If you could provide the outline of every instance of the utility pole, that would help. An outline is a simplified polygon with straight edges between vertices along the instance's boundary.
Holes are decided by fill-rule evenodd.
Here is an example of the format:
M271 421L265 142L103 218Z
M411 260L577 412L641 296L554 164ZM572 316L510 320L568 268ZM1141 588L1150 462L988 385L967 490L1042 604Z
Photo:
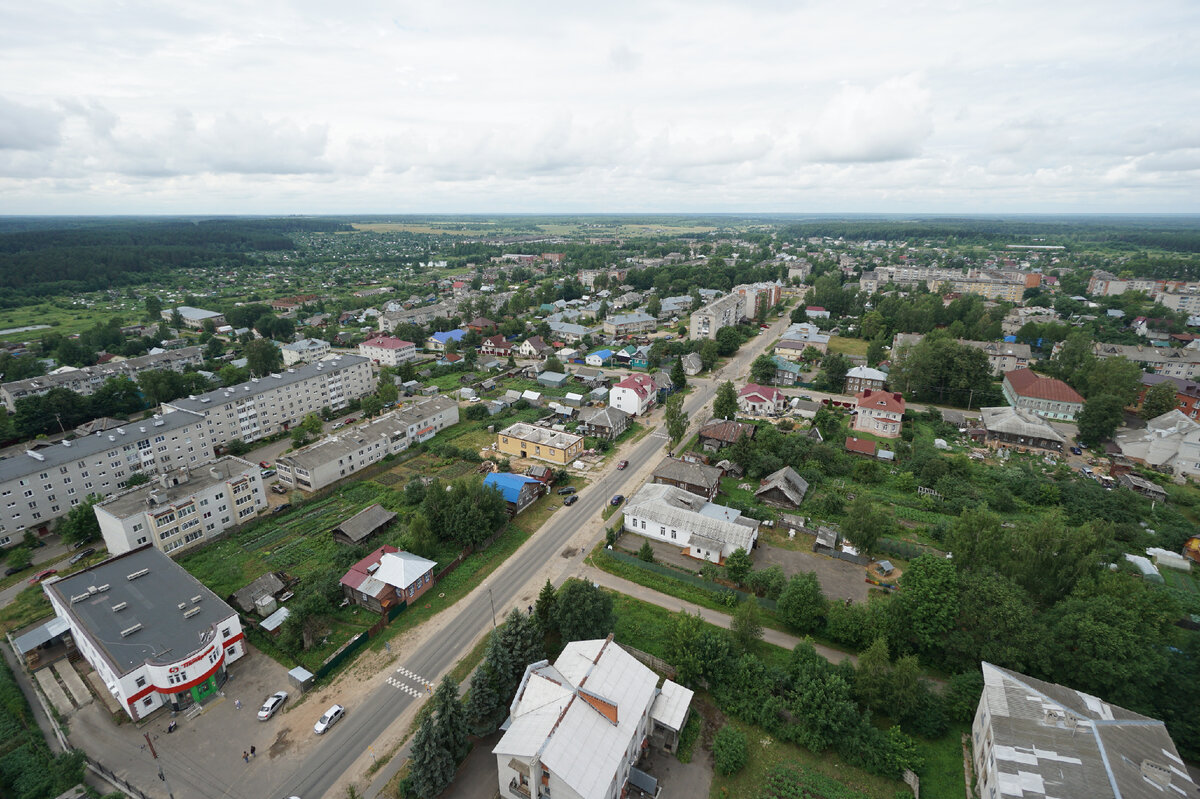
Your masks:
M158 764L158 778L163 781L168 793L169 799L175 799L169 784L167 781L161 764ZM158 756L151 739L148 733L144 733L144 737L147 743L150 752L154 760L158 761Z
M494 601L492 593L492 589L489 585L489 601L491 605L492 618L493 622L493 628L496 629L496 621L495 614Z

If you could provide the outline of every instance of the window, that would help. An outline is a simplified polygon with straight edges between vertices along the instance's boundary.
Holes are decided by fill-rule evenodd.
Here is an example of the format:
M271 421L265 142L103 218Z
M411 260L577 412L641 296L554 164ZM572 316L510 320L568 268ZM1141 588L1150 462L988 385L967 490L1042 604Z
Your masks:
M148 695L143 701L143 705L146 707L150 707L153 703L153 697Z
M146 685L146 681L145 677L140 676L137 677L135 682L137 687L143 687Z

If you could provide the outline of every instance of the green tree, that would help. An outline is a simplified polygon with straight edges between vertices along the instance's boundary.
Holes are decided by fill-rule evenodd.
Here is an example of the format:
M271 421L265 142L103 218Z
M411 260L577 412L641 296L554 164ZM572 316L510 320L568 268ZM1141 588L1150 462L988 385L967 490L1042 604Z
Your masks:
M246 345L244 352L249 370L254 376L263 377L281 370L283 365L281 352L274 342L267 339L256 339Z
M717 771L725 776L730 776L739 772L745 766L748 755L748 748L746 736L741 730L735 727L726 725L719 729L714 739L713 746L714 764Z
M713 414L715 418L732 420L736 418L738 409L737 400L737 391L731 381L726 381L718 387L713 405Z
M1077 420L1078 434L1079 440L1090 447L1110 438L1123 422L1124 401L1119 397L1111 394L1095 394L1086 400Z
M360 405L364 418L372 418L380 413L382 410L383 403L378 396L373 394L362 398Z
M314 413L309 413L303 419L300 426L305 432L314 437L319 436L323 433L323 423L320 417Z
M230 387L248 381L250 377L249 369L237 367L230 364L223 367L218 371L217 375L223 387Z
M642 562L651 563L655 561L654 550L649 540L648 539L643 541L643 543L638 552L638 557Z
M752 598L747 598L738 604L732 617L730 630L734 640L742 652L752 652L756 643L762 639L763 633L763 628L760 609L757 601Z
M548 577L539 594L535 604L535 616L542 631L548 633L556 631L553 622L556 594L554 587Z
M612 597L588 582L570 578L557 591L554 613L555 621L564 642L602 638L614 629L615 621Z
M1139 365L1123 357L1096 359L1092 361L1086 375L1086 389L1083 393L1089 398L1099 395L1112 395L1118 397L1124 405L1133 405L1142 387L1141 383L1142 371Z
M818 382L828 390L835 392L840 392L844 389L846 375L851 367L850 361L842 353L828 353L822 360Z
M467 721L463 705L459 700L458 685L448 673L441 680L432 697L432 711L435 716L435 738L439 746L449 753L454 763L460 762L469 750Z
M145 298L144 304L146 312L146 318L152 321L156 321L161 319L161 312L163 308L161 299L154 295L150 295Z
M724 357L730 356L737 352L742 342L742 337L736 327L726 326L718 329L715 340L719 354Z
M396 402L398 398L398 388L393 380L389 379L379 383L376 394L381 403L388 404Z
M889 533L893 525L891 516L866 496L860 494L851 504L847 511L847 517L843 525L844 534L864 555L873 552L880 537Z
M949 559L926 554L913 559L899 581L900 589L891 604L902 637L920 653L933 656L940 652L947 634L953 628L959 593L959 584L954 562Z
M687 377L682 364L682 358L676 358L671 368L669 375L674 386L675 392L680 392L687 386Z
M859 655L854 677L854 690L857 700L866 707L877 712L886 711L890 693L892 673L892 667L886 639L879 636L868 648Z
M753 564L750 554L742 547L738 547L726 560L725 568L728 576L734 583L740 586L744 584L751 571Z
M433 714L424 713L411 747L409 779L413 793L421 799L435 799L452 781L455 771L455 763L451 754L439 742Z
M1168 381L1152 385L1146 392L1140 413L1143 419L1153 419L1165 414L1178 407L1179 403L1176 397L1176 388L1174 384Z
M822 593L815 572L800 572L791 578L778 599L778 609L781 619L795 630L804 633L816 630L827 609L827 603Z
M63 542L69 544L85 543L99 539L101 532L98 519L93 509L103 498L94 494L90 494L80 504L72 508L58 523L57 530Z
M703 368L707 371L713 369L719 360L720 354L718 345L714 340L706 339L701 344L697 352L700 357Z
M19 570L23 570L29 567L32 562L32 550L25 546L15 546L8 550L5 561L9 567Z
M772 358L769 354L764 353L755 358L751 365L751 380L755 383L763 385L772 385L774 381L777 368Z
M688 425L688 418L683 409L683 398L681 394L675 393L668 397L665 407L665 419L668 436L673 445L682 439L686 433Z
M464 708L465 721L470 729L477 735L487 735L498 727L500 714L510 700L499 694L499 681L494 669L485 661L473 673L470 689Z

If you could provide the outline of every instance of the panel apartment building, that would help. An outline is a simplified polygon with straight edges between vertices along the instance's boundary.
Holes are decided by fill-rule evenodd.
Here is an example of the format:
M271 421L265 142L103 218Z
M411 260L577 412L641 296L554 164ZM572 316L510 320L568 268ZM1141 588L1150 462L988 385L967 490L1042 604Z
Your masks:
M720 297L695 311L691 315L689 325L689 338L694 340L701 339L715 339L717 332L721 327L736 326L745 315L746 297L735 293Z
M17 400L45 394L54 388L64 388L84 396L91 395L109 378L123 376L135 380L140 372L151 370L169 370L182 373L189 366L199 366L203 361L201 347L188 347L174 350L91 366L59 373L29 378L0 385L0 400L10 412L15 412Z
M337 355L327 360L287 369L286 371L225 388L163 404L164 415L184 411L205 416L209 438L218 445L237 439L249 442L286 430L302 421L310 413L317 413L326 406L335 411L347 407L350 402L374 392L376 382L369 359L354 355Z
M414 444L428 440L438 432L459 422L459 409L456 402L446 397L433 398L389 413L366 424L343 431L275 460L280 482L305 491L317 491L381 460L388 455L402 452Z

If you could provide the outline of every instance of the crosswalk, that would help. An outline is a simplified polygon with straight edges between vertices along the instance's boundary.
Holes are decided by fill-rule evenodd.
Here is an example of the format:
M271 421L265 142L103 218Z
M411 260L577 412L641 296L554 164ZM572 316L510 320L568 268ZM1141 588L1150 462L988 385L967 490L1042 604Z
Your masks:
M414 698L430 694L433 687L431 682L403 667L398 667L394 676L388 676L385 681L389 685L407 693Z

